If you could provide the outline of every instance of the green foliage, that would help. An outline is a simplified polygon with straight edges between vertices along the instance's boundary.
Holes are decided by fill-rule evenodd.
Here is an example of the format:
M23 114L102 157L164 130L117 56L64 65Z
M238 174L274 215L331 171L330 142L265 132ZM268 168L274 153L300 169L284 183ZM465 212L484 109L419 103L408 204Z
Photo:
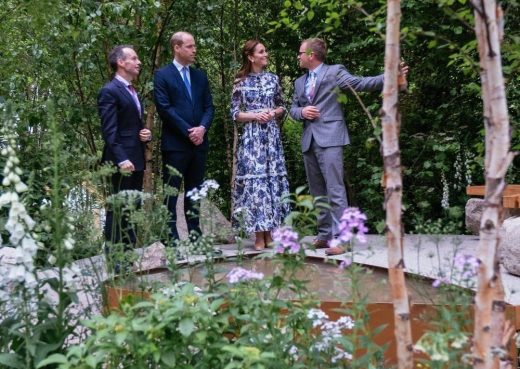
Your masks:
M33 233L40 243L38 266L54 266L58 276L39 279L35 289L36 305L25 300L12 315L3 314L0 323L0 366L13 368L52 367L90 368L119 366L122 359L132 367L224 367L279 368L322 367L327 358L307 351L315 338L305 313L316 303L303 282L293 278L303 258L280 257L280 272L268 281L246 283L207 294L197 294L191 284L178 289L174 297L158 293L152 300L124 306L124 314L98 317L88 323L92 333L85 343L65 349L66 338L74 338L77 319L69 309L78 296L65 282L66 267L71 260L100 253L103 239L92 210L104 208L107 192L104 183L111 170L98 166L102 142L96 108L96 92L111 78L106 56L113 44L134 44L143 63L138 87L147 107L152 107L152 75L157 66L171 61L168 39L173 32L183 28L195 34L198 44L198 63L209 75L216 107L207 173L223 186L218 204L228 213L233 140L233 128L228 110L233 78L240 62L240 46L249 38L262 38L270 53L270 70L279 75L289 106L293 80L302 73L296 66L296 50L301 39L313 36L325 37L329 45L328 63L344 63L353 74L372 75L382 72L385 13L384 1L295 0L259 1L126 0L111 2L91 0L46 0L38 1L4 0L0 9L0 54L3 62L0 71L0 102L16 102L9 118L17 117L13 131L16 135L24 181L31 189L22 200L36 223ZM418 232L445 233L460 232L465 184L483 182L484 131L472 13L466 0L410 0L402 3L402 55L411 67L409 92L401 97L401 143L404 183L405 226ZM346 179L350 203L366 210L373 230L382 231L381 160L378 143L381 128L369 126L365 111L349 94L342 98L353 144L345 150ZM503 5L506 18L502 49L513 149L520 150L520 79L518 74L520 62L519 1L510 1ZM289 179L293 191L306 183L300 148L301 123L286 119L282 127ZM141 228L140 241L143 245L164 235L161 181L155 181L157 192L150 208L135 209L133 221ZM382 350L370 341L362 297L350 312L361 324L355 328L364 335L344 338L339 344L347 350L354 346L372 352L357 363L359 368L375 367ZM299 189L290 223L303 234L312 233L315 204ZM449 330L462 330L464 318L453 306L440 314L438 333L427 340L451 344L455 338ZM371 116L377 116L381 97L374 93L360 96ZM154 141L152 171L155 180L160 177L159 139ZM284 287L300 295L299 303L276 298ZM297 342L307 361L299 361L289 354L289 342ZM520 182L517 157L507 179L511 182ZM8 239L4 227L6 211L0 212L3 242ZM154 137L159 138L160 121L154 116ZM448 291L449 301L461 303L456 297L460 291ZM49 303L45 297L49 292L58 296L57 303ZM441 198L448 192L448 207L441 207ZM458 365L459 351L449 360ZM3 149L5 137L0 137L0 145Z
M402 35L401 55L411 67L409 91L400 100L402 122L400 139L403 170L405 212L404 217L406 229L412 228L421 219L441 219L445 222L453 221L458 225L450 230L457 233L465 231L461 226L462 212L456 220L447 216L441 206L442 191L441 172L445 173L450 190L449 202L451 207L462 208L467 200L464 189L467 184L483 184L484 129L480 96L478 56L473 25L473 12L466 1L402 1L401 31ZM374 75L382 72L384 28L386 13L385 2L318 0L303 1L286 1L277 21L272 22L273 30L285 29L300 33L305 30L303 37L319 36L327 40L329 47L328 63L342 63L353 73L359 75ZM382 164L377 140L379 132L369 128L366 112L351 97L344 103L352 146L346 150L345 164L350 203L363 208L371 219L372 230L381 231L383 193L381 187ZM502 47L510 121L513 128L512 147L516 151L519 145L518 72L520 39L518 33L519 8L517 2L505 4L505 37ZM361 97L372 116L376 116L380 105L380 96L364 93ZM517 157L506 179L511 183L519 182ZM470 173L468 178L454 167L459 156L466 163L463 172ZM340 14L341 21L336 21L335 13Z
M240 47L247 38L261 37L270 54L270 70L280 76L289 106L293 80L301 74L296 65L296 52L300 39L317 35L326 39L329 45L328 63L343 63L353 74L370 75L381 73L383 64L383 42L386 9L383 1L370 2L327 0L285 1L178 1L123 1L115 2L46 0L37 3L7 0L0 11L2 17L0 50L4 63L0 75L0 99L11 99L19 102L21 148L24 153L24 167L29 170L30 184L39 190L33 194L35 215L47 195L46 191L51 121L56 121L63 145L61 160L69 175L66 182L68 191L82 193L88 206L103 208L104 195L90 173L95 172L102 144L96 110L96 93L111 76L105 56L112 45L122 43L134 44L144 64L138 86L148 108L152 105L152 75L156 67L172 59L167 40L175 30L184 29L194 32L199 44L197 62L209 75L216 107L215 121L210 133L210 151L206 175L218 181L222 186L217 203L226 215L230 213L233 125L229 116L229 103L233 77L240 62ZM462 207L466 200L460 179L451 176L457 155L473 154L469 166L474 184L483 183L483 129L475 36L472 25L472 12L467 3L459 1L412 0L402 3L402 55L411 67L409 92L401 98L402 125L401 134L407 229L411 226L416 215L426 218L442 218L440 172L444 171L452 188L450 205ZM345 110L352 143L345 156L346 178L351 203L365 209L371 220L372 231L380 230L383 194L380 185L381 162L377 140L380 128L370 129L365 112L355 100L346 95ZM511 124L515 128L519 126L518 66L520 62L518 2L508 2L505 6L505 37L502 49ZM285 156L292 190L306 183L299 145L301 123L286 119L283 128ZM99 250L99 234L90 233L89 219L81 220L90 211L84 206L79 208L75 224ZM377 116L381 97L371 93L360 95L371 116ZM161 165L158 143L155 139L152 169L155 179L159 178ZM517 169L508 172L508 182L520 181ZM514 129L512 146L517 150L520 146L518 129ZM88 255L88 245L82 245L77 257ZM159 137L160 121L155 118L154 137ZM53 110L47 109L52 100Z

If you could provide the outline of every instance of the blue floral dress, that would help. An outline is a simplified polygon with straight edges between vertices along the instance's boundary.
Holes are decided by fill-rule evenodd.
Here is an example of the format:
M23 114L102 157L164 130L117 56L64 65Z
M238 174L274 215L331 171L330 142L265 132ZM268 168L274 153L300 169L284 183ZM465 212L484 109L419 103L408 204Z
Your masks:
M280 132L278 122L274 119L266 123L251 122L237 123L241 132L238 139L237 152L237 165L233 191L233 203L234 209L233 222L234 228L244 227L247 232L269 231L281 225L290 210L289 203L281 199L289 193L289 188ZM265 72L263 73L251 73L243 80L234 84L231 105L231 113L234 121L239 112L258 112L283 107L283 100L277 75Z

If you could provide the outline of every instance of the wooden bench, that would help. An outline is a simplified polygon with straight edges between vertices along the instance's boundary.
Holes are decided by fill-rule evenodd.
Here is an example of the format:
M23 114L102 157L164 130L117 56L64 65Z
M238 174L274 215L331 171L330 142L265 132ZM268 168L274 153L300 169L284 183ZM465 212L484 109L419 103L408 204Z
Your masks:
M520 207L520 185L513 184L511 185L507 185L503 192L502 197L502 203L504 208L519 209ZM467 195L472 196L485 196L485 186L467 186L466 191Z

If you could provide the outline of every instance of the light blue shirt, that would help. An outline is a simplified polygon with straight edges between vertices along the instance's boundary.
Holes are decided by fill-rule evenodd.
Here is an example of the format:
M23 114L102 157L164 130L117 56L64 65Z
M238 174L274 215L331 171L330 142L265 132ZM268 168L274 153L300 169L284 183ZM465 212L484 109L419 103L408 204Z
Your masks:
M190 84L191 86L191 77L189 71L189 65L184 66L174 59L173 62L174 65L178 70L182 78L183 78L183 75L182 70L184 67L188 68L188 73L186 73L186 74L188 81Z

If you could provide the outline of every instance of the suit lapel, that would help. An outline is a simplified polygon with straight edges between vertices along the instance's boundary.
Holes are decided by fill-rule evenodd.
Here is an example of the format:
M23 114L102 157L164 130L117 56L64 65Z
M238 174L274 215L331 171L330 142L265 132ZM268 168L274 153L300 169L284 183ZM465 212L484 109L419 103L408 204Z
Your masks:
M319 88L324 77L327 74L329 66L325 64L323 64L321 68L321 72L317 78L314 90L314 94L313 98L311 102L315 100L317 95L318 95L319 89Z
M116 79L113 80L113 81L116 87L117 86L120 90L122 95L130 102L137 112L139 116L140 118L143 112L139 111L134 100L127 88L122 82ZM142 104L140 100L139 101L141 106L141 111L142 109Z
M303 98L304 99L308 100L305 94L305 84L307 77L308 74L305 74L296 81L296 85L295 88L297 92L297 94Z
M172 72L177 83L181 85L181 89L183 90L187 100L193 102L189 95L188 91L181 74L175 65L172 62L171 67L173 70ZM192 97L193 95L193 75L191 67L190 68L190 75L192 90Z

